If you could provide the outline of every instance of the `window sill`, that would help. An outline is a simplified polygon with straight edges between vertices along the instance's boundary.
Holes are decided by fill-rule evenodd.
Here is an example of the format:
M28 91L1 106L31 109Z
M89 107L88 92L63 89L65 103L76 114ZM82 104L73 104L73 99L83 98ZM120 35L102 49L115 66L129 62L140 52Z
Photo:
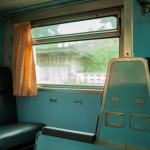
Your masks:
M94 94L98 94L102 95L103 93L104 87L100 86L86 86L70 85L46 85L48 84L44 85L44 84L41 85L42 84L38 85L38 90L41 91L57 92L74 93L81 93Z

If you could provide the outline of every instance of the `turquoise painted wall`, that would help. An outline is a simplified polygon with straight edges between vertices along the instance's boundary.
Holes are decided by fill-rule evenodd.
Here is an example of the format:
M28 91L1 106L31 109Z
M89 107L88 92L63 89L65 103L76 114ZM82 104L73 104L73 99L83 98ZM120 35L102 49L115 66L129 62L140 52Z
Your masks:
M101 95L92 94L78 93L73 93L53 92L47 92L41 91L38 96L34 97L17 97L18 118L20 122L42 122L46 124L47 125L56 127L69 129L87 132L95 132L97 121L98 116L100 111L101 99ZM81 100L84 102L80 105L74 103L74 100ZM50 98L56 98L58 102L49 102Z
M133 2L133 49L134 57L150 57L150 12L146 13L143 17L141 14L140 9L140 5L137 0L133 0L134 4Z
M4 42L5 44L4 37L4 31L5 27L4 24L4 20L2 16L0 16L0 66L4 66Z

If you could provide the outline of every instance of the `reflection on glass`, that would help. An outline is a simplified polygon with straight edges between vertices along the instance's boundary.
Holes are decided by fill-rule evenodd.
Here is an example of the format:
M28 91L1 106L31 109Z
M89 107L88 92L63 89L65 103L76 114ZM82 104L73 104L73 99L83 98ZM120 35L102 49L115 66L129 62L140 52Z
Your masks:
M104 85L106 74L108 62L113 58L118 58L119 56L119 38L112 38L108 39L90 40L82 41L70 42L60 43L50 44L40 45L34 46L36 67L37 81L38 84L55 84L78 85Z
M69 34L82 33L96 31L101 31L115 29L117 28L117 21L116 17L104 17L106 18L101 18L88 20L75 22L67 23L60 24L47 26L35 28L32 29L32 37L35 38L46 37L51 36L64 35Z

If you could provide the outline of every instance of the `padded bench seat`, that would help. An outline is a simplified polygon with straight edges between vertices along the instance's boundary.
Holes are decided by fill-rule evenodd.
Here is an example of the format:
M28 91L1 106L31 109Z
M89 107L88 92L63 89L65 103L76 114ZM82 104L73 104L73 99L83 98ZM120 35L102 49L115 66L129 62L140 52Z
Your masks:
M1 125L0 128L0 150L7 149L13 147L17 145L24 144L26 142L34 141L35 140L35 136L37 132L41 130L41 129L44 125L40 123L11 123L13 124L9 124Z
M13 92L12 77L10 69L7 67L0 67L0 150L4 150L8 149L8 148L12 150L12 148L16 150L15 148L18 147L30 146L34 144L35 139L37 132L41 131L42 127L46 126L42 123L22 123L18 122L17 113L16 103L15 96L13 96Z
M58 137L63 138L74 140L79 141L90 143L94 143L96 137L95 133L80 132L78 131L64 129L52 127L46 126L47 127L43 127L42 130L42 134L47 135Z

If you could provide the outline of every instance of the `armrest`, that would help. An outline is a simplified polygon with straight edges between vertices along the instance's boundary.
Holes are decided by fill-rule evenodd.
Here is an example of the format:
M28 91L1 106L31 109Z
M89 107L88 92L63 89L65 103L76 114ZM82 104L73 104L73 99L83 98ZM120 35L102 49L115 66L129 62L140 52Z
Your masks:
M96 137L95 133L79 132L80 131L68 130L59 128L51 127L47 126L47 127L42 128L42 134L47 135L53 136L61 138L64 138L72 140L80 141L90 143L94 143Z

